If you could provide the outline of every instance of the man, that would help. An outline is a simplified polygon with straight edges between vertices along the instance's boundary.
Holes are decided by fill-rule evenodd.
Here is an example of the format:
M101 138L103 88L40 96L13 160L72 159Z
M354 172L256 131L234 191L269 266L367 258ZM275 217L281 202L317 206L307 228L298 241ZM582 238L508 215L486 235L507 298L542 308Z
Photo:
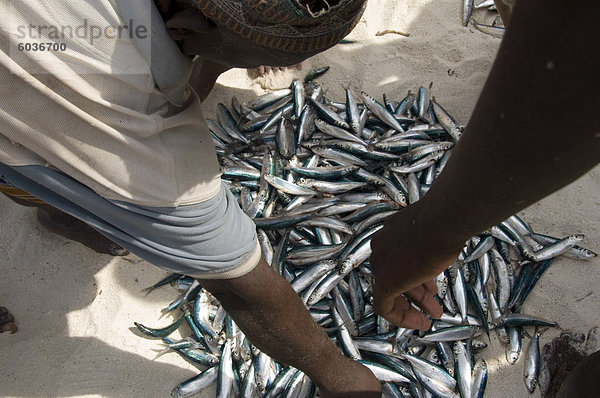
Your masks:
M432 279L454 261L469 238L494 225L577 179L600 161L600 119L593 114L600 104L600 78L593 65L599 61L597 50L578 43L576 39L591 33L587 23L600 15L599 5L589 1L545 1L529 0L516 3L495 62L460 142L453 151L451 159L426 196L386 222L384 228L373 236L371 262L375 280L374 295L376 310L392 322L409 327L424 328L429 324L428 318L410 306L403 296L404 292L424 303L426 313L439 316L441 309L434 299L435 289ZM576 107L589 116L566 124L562 121L564 97L572 99ZM396 236L406 237L399 241ZM560 20L561 28L555 26Z
M295 64L334 45L354 27L364 8L364 0L282 2L278 1L196 0L191 1L159 0L149 9L145 2L97 0L70 2L58 2L17 0L0 4L0 13L11 17L1 23L0 46L0 170L8 190L17 187L45 203L39 219L58 232L74 237L98 250L122 254L121 246L160 267L196 277L222 304L252 342L271 357L303 370L318 386L322 397L379 397L380 383L366 367L343 356L314 322L291 287L262 259L253 222L241 211L231 193L221 184L214 146L199 106L201 98L189 85L190 75L201 96L205 96L219 73L230 67L284 66ZM34 51L34 43L53 42L66 45L49 51ZM78 218L109 237L100 243L87 227L70 216ZM12 189L19 202L32 198ZM192 74L192 56L202 56Z
M494 225L577 179L600 162L600 117L596 114L600 106L600 76L596 66L600 61L599 40L585 41L586 37L598 37L593 32L593 22L600 17L600 4L594 1L518 0L514 6L508 22L509 8L503 7L503 15L508 27L495 62L459 144L454 148L452 157L425 197L385 222L384 228L373 236L371 263L373 275L375 310L393 323L411 328L425 329L430 322L427 316L410 305L407 297L420 304L420 308L433 317L440 316L442 310L435 300L436 288L432 279L455 261L464 244L469 238ZM595 353L578 365L561 389L559 397L597 397L600 392L596 381L600 375L600 355ZM564 122L565 106L587 116Z
M424 198L387 222L383 230L374 237L371 261L373 269L375 306L378 312L396 324L421 329L428 328L429 318L409 305L405 295L431 316L439 316L442 310L433 298L436 289L430 279L453 261L466 239L532 203L578 177L598 162L598 118L593 116L599 104L599 83L595 69L598 59L597 43L584 45L578 37L591 31L599 7L591 1L574 2L530 0L516 5L503 46L472 118L444 173ZM265 280L279 285L277 277L260 264L244 276L224 281L201 279L207 288L215 293L246 332L256 326L253 322L277 322L278 309L273 296L263 294L256 284ZM203 26L191 27L189 15L172 15L171 36L183 42L182 49L193 50L184 43L196 35L217 34ZM344 392L337 390L339 396L366 396L378 394L371 378L360 368L354 367L356 383ZM563 122L561 112L563 106L573 106L573 100L586 117L569 122L569 135L550 128ZM200 45L199 49L214 52L215 61L199 66L215 74L231 62L218 47L205 48ZM325 397L336 388L329 387L345 382L330 374L316 379ZM284 356L295 354L277 351L288 347L278 346L269 353L280 360L293 363ZM253 316L256 301L266 309L268 319ZM335 372L339 372L343 362L332 353ZM228 22L208 15L219 29ZM316 371L308 363L303 369L312 377ZM290 308L285 308L300 317L303 309ZM292 333L288 338L302 342L302 337ZM306 357L313 358L314 352L307 346ZM268 62L252 62L241 66L254 66ZM553 177L540 176L542 170ZM558 163L557 157L570 160ZM247 332L253 342L256 336ZM257 338L259 347L264 341ZM565 95L570 101L561 101ZM363 389L355 389L358 383Z

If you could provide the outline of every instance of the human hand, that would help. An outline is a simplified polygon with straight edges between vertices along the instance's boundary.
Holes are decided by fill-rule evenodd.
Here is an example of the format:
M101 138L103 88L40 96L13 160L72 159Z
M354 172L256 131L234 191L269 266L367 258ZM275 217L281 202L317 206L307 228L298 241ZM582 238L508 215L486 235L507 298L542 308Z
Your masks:
M425 330L429 328L430 322L426 314L438 319L443 313L442 308L434 297L437 293L437 287L433 279L455 261L459 253L435 253L431 246L430 240L420 240L417 234L408 230L412 227L402 223L398 215L373 236L371 243L372 251L371 259L372 279L374 306L376 312L395 325L408 328ZM415 304L422 312L413 306L411 302Z

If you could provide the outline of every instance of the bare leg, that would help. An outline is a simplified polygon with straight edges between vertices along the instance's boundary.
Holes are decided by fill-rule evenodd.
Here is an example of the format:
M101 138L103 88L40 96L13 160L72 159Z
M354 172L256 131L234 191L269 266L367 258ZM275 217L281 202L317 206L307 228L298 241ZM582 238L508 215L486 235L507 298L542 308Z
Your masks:
M201 284L217 297L226 310L248 337L253 344L270 356L282 362L295 367L306 373L318 386L322 397L381 397L380 383L366 367L342 355L311 317L295 292L286 281L261 259L260 263L249 273L239 278L224 280L200 280Z
M427 303L431 301L431 291L423 284L445 269L470 237L496 224L577 179L600 162L600 83L597 66L600 62L600 44L584 42L580 38L594 35L593 22L600 17L600 4L593 0L584 0L575 2L530 0L517 2L495 63L464 134L442 174L424 198L389 220L372 240L373 253L371 263L375 280L374 295L376 311L392 321L406 326L415 320L417 328L428 321L424 316L409 308L401 293L417 289L412 295ZM440 308L420 307L431 313ZM581 117L565 117L574 112Z

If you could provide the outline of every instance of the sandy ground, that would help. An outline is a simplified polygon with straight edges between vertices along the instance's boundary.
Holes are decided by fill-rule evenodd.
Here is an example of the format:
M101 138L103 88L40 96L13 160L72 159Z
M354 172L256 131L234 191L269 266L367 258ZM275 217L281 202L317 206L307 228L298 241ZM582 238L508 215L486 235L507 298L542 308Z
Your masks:
M0 397L167 397L174 386L199 372L173 352L155 359L160 342L140 337L132 328L134 321L156 326L168 324L170 318L157 319L161 310L178 295L169 287L144 296L143 289L165 276L166 272L136 257L116 258L98 254L52 234L39 226L31 209L20 207L0 196L0 271L0 304L9 308L18 321L19 333L0 333ZM229 104L232 94L243 102L271 89L287 87L294 77L304 75L309 68L328 65L332 69L319 80L331 99L343 100L343 91L347 86L358 92L363 90L379 99L383 93L400 100L407 92L432 83L432 94L461 124L467 122L500 43L498 39L461 25L462 2L458 0L398 0L394 2L371 0L363 19L348 38L357 42L338 46L305 62L302 71L271 74L257 80L250 79L245 71L233 70L222 76L203 108L210 117L218 102ZM600 324L599 299L600 261L580 262L560 258L545 274L525 305L524 312L558 321L562 328L582 333ZM522 215L536 231L561 236L571 233L586 233L585 246L600 251L600 214L598 210L600 187L600 169L596 168L573 184L525 210ZM523 382L523 358L511 366L504 359L504 349L495 340L482 354L490 368L487 397L524 397L528 395ZM393 34L377 37L376 33L386 28L408 33L409 37ZM546 343L559 334L560 328L543 334L542 343ZM214 397L213 388L198 396ZM480 13L478 19L494 18Z

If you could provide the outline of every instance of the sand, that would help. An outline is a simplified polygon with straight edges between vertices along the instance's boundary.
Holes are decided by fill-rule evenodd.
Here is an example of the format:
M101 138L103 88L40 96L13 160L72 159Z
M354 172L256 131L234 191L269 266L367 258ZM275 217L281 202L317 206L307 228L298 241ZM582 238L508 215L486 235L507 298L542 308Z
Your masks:
M166 307L178 294L169 287L146 295L141 291L168 273L134 256L118 258L102 255L48 232L36 222L34 210L16 205L0 196L0 270L0 304L9 308L18 321L19 330L17 334L0 333L0 397L167 397L174 386L198 373L197 369L172 352L156 358L161 346L159 341L141 337L132 329L134 320L156 327L171 322L170 315L159 320L160 309ZM362 20L348 38L357 42L337 46L303 63L303 70L273 73L259 79L251 79L245 70L232 70L223 75L203 106L207 117L213 115L217 102L229 103L233 95L243 102L272 89L287 87L294 77L301 77L312 67L330 66L331 70L319 80L331 99L343 100L344 88L348 87L357 92L363 90L378 99L383 93L400 100L408 91L432 84L431 93L461 124L467 123L500 43L499 39L462 25L462 2L458 0L371 0ZM524 311L558 321L562 328L582 333L600 324L599 301L600 261L580 262L559 258L542 278L524 307ZM537 231L560 236L572 233L586 233L585 246L600 251L599 195L600 189L600 169L596 168L573 184L520 213ZM526 397L527 393L523 381L523 358L511 366L504 359L504 349L493 339L491 347L482 354L490 368L487 397ZM542 335L542 344L559 335L561 328ZM376 36L377 31L398 30L410 36L392 34ZM214 388L197 396L214 397ZM494 18L480 13L478 19Z

